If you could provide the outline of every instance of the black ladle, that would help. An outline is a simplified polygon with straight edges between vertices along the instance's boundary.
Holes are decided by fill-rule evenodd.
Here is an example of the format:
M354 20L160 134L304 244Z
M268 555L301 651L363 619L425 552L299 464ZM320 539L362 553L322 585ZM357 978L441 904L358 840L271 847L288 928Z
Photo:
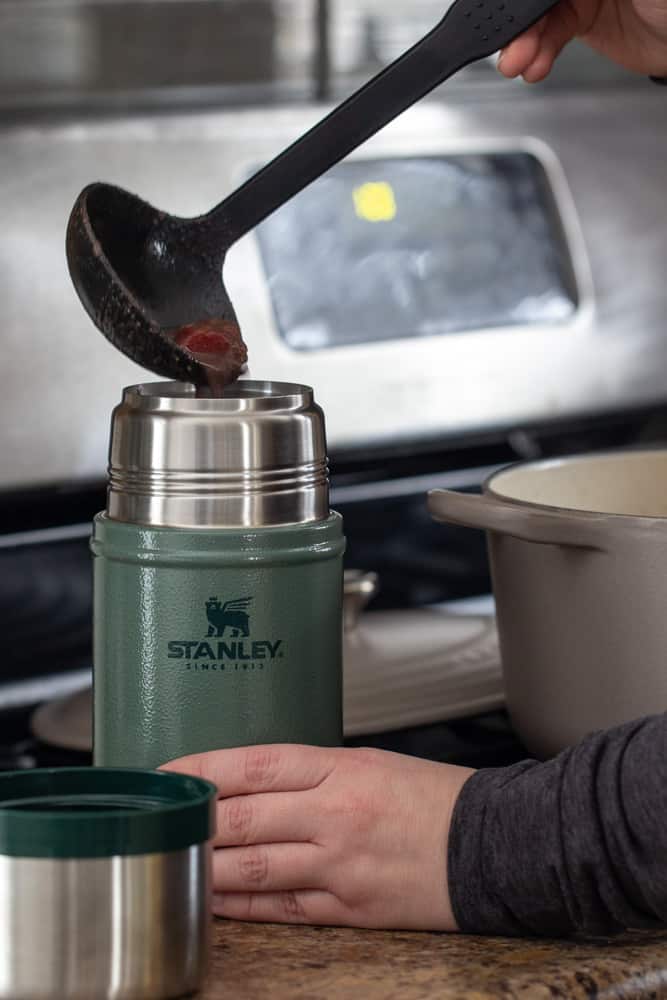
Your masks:
M206 369L190 353L174 344L167 332L209 318L236 320L234 310L221 278L226 252L241 237L411 105L464 66L500 50L553 7L558 0L456 0L440 23L408 52L390 65L210 212L194 219L170 216L120 188L101 183L86 186L74 205L67 230L67 257L72 280L86 310L104 335L135 362L163 376L198 383L206 382Z

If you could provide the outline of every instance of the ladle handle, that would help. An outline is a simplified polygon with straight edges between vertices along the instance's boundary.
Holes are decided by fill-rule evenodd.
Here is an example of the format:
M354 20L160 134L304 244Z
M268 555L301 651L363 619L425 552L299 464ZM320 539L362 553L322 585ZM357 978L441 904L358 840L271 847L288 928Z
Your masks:
M209 213L206 219L229 246L401 113L465 65L490 55L502 48L546 13L559 0L455 0L440 23L402 56L387 67Z

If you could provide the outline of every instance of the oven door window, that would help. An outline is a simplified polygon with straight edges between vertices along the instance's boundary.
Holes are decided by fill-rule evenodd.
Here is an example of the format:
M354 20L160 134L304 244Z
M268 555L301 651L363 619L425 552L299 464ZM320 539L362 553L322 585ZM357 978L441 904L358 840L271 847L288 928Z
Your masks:
M280 337L294 350L307 351L378 341L437 335L498 327L558 324L571 318L577 307L576 285L568 248L546 171L535 156L524 151L346 162L337 166L272 215L257 231Z

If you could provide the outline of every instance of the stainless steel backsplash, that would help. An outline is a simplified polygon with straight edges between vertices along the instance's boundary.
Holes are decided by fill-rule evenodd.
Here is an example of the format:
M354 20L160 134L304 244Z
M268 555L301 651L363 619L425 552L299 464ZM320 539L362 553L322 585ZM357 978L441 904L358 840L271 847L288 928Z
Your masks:
M106 342L89 321L74 293L65 265L64 236L68 213L81 187L96 178L118 183L176 214L195 215L207 209L238 183L241 165L263 162L317 119L321 109L288 107L189 115L165 115L95 122L82 120L59 124L31 123L0 130L0 299L2 303L0 397L0 488L103 476L111 408L118 402L121 387L148 377ZM581 411L637 405L667 398L667 289L663 275L667 249L667 219L664 190L667 150L664 93L647 82L641 93L563 94L520 99L521 89L497 82L507 99L445 100L409 113L384 133L410 136L410 153L419 152L435 133L455 143L528 136L542 138L560 160L572 190L592 268L597 305L593 356L573 367L569 382L597 386L596 395L582 388ZM469 373L479 417L483 408L489 423L506 407L518 374L496 381L494 392L481 392L475 372ZM249 331L258 327L254 311L260 288L238 300ZM291 378L309 382L308 355L289 359ZM259 352L252 362L253 377L276 377ZM542 415L557 415L557 404L545 388ZM328 424L331 444L337 443L341 430L331 412ZM459 390L467 400L466 378L458 378ZM455 388L449 372L448 393Z
M122 98L130 106L138 101L176 100L185 93L196 96L209 89L228 104L251 96L278 82L304 85L310 71L312 39L311 0L0 0L0 107L79 105Z
M125 108L192 104L243 105L320 97L336 98L348 92L411 45L440 19L451 0L188 0L0 0L0 110L85 107ZM567 86L583 82L610 82L631 77L580 45L568 47L547 87ZM493 58L464 70L449 86L494 79Z
M0 111L12 112L0 126L0 298L2 302L0 396L0 489L104 476L109 416L123 386L147 376L107 344L85 316L70 284L64 258L64 234L69 210L82 185L99 177L120 183L172 211L193 215L211 206L240 180L231 168L249 157L260 163L318 118L320 107L293 108L286 99L311 96L316 46L314 0L0 0ZM587 83L587 89L547 99L548 88L529 88L496 80L492 61L485 62L435 96L445 103L452 139L530 134L549 141L564 165L583 224L600 305L600 348L623 359L603 386L605 399L637 403L667 396L664 338L667 295L661 273L667 253L667 220L664 207L665 95L638 78L635 82L574 46L563 59L561 77L569 85ZM347 91L394 56L441 16L447 0L328 0L332 95ZM134 104L159 104L173 113L186 93L193 103L222 105L215 114L130 116ZM115 109L115 117L93 122L79 110L104 101ZM617 100L613 87L591 91L590 86L625 79ZM262 106L250 112L226 109L250 101ZM30 109L30 120L14 122L15 110ZM267 115L267 102L283 101L283 108ZM51 121L54 106L62 113Z

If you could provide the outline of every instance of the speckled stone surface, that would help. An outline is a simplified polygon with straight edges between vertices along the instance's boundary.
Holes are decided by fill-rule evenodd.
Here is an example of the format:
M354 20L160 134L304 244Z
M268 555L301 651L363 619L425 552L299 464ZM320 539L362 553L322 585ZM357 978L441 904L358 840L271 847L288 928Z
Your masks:
M245 924L215 920L213 963L208 986L200 995L201 1000L252 1000L328 1000L345 997L360 1000L524 1000L594 997L603 1000L667 998L667 933L632 934L612 941L578 942L480 938L452 935Z

